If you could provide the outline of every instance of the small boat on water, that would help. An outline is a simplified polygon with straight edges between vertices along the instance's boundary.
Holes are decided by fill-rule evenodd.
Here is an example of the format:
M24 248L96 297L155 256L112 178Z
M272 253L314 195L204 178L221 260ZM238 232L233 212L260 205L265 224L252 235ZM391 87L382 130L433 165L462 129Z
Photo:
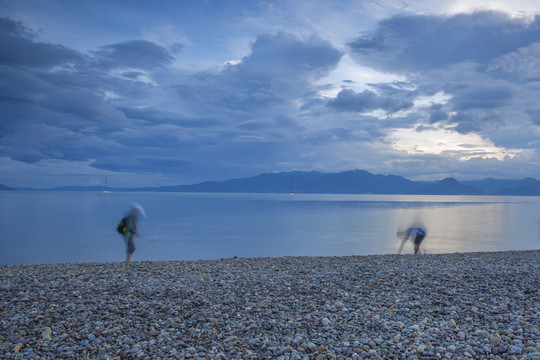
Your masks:
M107 177L105 177L105 182L104 191L103 189L102 194L111 194L112 192L108 190L107 189Z
M294 196L294 193L292 191L292 174L290 177L290 190L289 195L290 197Z

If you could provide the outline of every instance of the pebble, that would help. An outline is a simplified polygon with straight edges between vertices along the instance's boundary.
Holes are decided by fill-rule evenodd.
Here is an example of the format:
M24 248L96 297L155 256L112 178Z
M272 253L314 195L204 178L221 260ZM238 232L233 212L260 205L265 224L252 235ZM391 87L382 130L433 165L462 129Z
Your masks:
M495 344L496 345L500 344L501 340L499 337L495 336L494 337L493 335L489 337L491 344Z
M540 359L540 312L538 302L540 287L540 250L481 253L433 254L423 256L399 255L324 257L246 258L193 261L24 265L0 265L0 359L66 358L117 359L214 359L219 360L252 359L305 359L474 358Z
M41 338L44 340L50 340L51 338L52 333L52 329L49 327L45 327L42 332L41 334Z

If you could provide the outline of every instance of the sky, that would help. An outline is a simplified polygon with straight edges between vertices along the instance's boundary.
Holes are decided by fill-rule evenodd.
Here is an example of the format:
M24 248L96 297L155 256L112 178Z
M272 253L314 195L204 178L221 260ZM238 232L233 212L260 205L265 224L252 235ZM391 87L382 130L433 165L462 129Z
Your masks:
M440 0L335 0L232 1L224 0L115 1L105 0L0 0L0 185L43 188L72 185L101 185L106 181L111 188L190 184L208 180L223 180L284 171L309 171L334 172L361 169L374 173L400 175L413 180L471 179L540 177L540 5L537 0Z

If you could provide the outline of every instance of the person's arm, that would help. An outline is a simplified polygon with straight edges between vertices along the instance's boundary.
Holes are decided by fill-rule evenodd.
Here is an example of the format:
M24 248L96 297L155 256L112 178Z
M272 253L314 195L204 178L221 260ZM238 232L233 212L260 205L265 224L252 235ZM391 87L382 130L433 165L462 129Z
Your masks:
M398 254L400 254L405 243L409 238L411 235L411 231L409 230L404 231L406 232L398 233L399 234L403 236L403 238L401 244L398 251Z
M407 238L403 239L399 248L398 253L399 255L401 252L403 247L405 242L406 242L407 239L405 239Z

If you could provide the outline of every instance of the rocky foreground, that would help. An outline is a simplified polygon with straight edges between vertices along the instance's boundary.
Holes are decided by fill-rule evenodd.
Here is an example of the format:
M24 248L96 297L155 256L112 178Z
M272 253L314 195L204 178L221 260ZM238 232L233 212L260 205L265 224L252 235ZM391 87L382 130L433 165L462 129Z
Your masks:
M418 256L404 255L329 257L241 258L206 261L0 266L0 358L11 359L61 358L126 359L355 359L359 358L434 359L439 358L540 359L540 250L512 252L451 254Z

